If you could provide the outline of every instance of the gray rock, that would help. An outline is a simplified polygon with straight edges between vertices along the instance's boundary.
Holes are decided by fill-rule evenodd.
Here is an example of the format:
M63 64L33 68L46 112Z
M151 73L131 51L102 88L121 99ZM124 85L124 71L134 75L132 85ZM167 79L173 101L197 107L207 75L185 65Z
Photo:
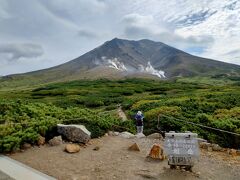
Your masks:
M57 127L58 133L65 137L70 141L75 142L86 143L90 140L91 136L91 132L88 131L85 126L81 125L68 125L58 124Z
M28 149L32 147L31 144L27 143L24 143L22 146L22 148L26 150L27 149Z
M110 136L118 136L119 134L119 132L111 131L109 131L108 134Z
M44 145L45 143L45 137L39 136L38 141L37 142L38 146Z
M111 131L108 131L108 135L110 136L114 136L113 132L114 133L115 132Z
M62 137L61 136L57 136L53 138L54 139L49 140L49 145L54 146L56 146L62 144Z
M149 135L148 134L147 138L154 139L158 139L163 140L163 138L161 134L159 133L154 133Z
M212 150L215 151L221 151L222 150L222 146L221 148L218 144L212 144Z
M119 133L119 136L125 138L134 138L136 136L131 133L124 131L126 132L123 132Z
M212 146L208 146L207 149L207 151L212 152L213 150Z
M135 136L138 138L145 138L146 136L142 133L137 133Z
M211 147L211 143L203 142L202 142L198 145L200 145L200 148L205 149L209 149L207 148Z
M207 140L201 138L197 138L198 142L199 143L206 142L207 144Z
M121 133L118 132L113 132L114 136L117 136Z

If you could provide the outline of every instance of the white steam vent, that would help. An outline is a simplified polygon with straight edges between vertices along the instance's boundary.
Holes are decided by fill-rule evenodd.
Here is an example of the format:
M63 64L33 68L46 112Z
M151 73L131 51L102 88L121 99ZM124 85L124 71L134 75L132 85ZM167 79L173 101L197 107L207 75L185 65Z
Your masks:
M149 60L148 63L146 67L142 66L144 65L139 65L139 70L142 72L154 75L159 77L160 78L166 78L165 73L164 71L160 70L158 70L154 69Z
M123 62L120 62L118 58L108 58L102 55L101 60L95 60L95 64L98 65L112 68L123 72L132 74L141 72L157 76L160 78L166 78L165 73L164 71L160 70L158 70L154 69L150 62L151 61L148 61L147 66L145 66L141 64L138 65L138 68L130 66L126 66Z
M127 71L127 69L124 64L124 63L121 62L116 58L109 59L104 56L102 58L103 63L102 65L108 66L108 67L116 69L122 71Z

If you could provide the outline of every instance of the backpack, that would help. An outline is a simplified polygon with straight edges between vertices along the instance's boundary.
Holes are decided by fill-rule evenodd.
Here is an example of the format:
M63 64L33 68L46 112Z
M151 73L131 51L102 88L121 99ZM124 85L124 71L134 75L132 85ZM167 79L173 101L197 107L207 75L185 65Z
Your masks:
M137 121L141 121L143 118L143 116L141 115L136 115L135 117Z

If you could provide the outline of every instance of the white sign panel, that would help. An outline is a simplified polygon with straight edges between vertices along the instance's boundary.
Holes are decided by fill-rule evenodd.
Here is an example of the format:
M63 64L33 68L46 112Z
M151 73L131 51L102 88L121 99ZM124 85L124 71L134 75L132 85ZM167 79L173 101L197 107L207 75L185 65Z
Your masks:
M197 137L197 134L193 133L166 133L165 141L164 144L164 148L167 155L171 156L188 157L186 156L194 157L198 157L199 155L199 149Z

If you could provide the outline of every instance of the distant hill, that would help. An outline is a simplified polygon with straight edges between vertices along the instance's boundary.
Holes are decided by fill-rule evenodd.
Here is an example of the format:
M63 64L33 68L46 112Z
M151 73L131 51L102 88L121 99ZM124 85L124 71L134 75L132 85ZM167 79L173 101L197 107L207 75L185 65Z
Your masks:
M115 38L77 58L61 65L46 69L22 74L4 76L0 78L1 86L7 85L11 82L16 85L45 83L52 82L73 80L82 79L88 79L107 78L112 79L128 77L160 78L165 79L176 77L207 76L212 76L220 74L229 76L232 75L240 75L240 66L209 59L197 57L177 49L160 42L156 42L145 39L137 41L124 40Z

